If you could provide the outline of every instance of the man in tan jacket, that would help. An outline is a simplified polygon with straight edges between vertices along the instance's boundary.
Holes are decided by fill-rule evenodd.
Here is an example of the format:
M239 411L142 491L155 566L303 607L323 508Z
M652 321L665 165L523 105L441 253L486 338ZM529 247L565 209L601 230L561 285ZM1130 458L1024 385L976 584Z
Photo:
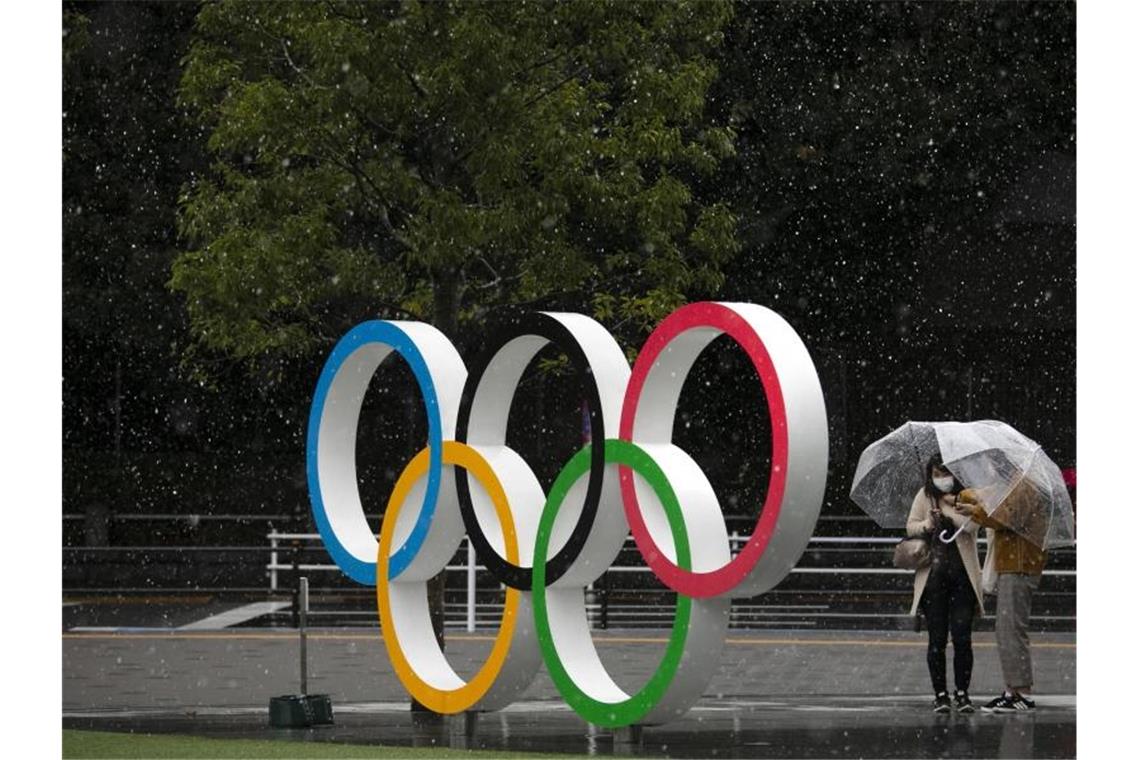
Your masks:
M1047 559L1046 552L1022 535L1039 536L1044 544L1044 530L1048 520L1035 488L1023 478L991 515L987 512L974 492L968 489L960 493L957 510L980 525L994 530L994 540L988 551L995 552L995 568L998 575L996 632L999 654L1006 686L1005 693L983 706L983 712L1022 712L1035 710L1035 703L1031 698L1033 680L1028 628L1032 594L1037 587Z

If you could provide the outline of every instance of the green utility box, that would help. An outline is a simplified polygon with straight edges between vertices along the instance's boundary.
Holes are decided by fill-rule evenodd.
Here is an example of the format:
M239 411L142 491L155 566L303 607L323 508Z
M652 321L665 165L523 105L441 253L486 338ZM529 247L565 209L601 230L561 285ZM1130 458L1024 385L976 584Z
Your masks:
M269 710L269 721L271 726L277 728L305 728L313 726L334 724L330 695L324 694L314 694L312 695L289 695L271 698Z

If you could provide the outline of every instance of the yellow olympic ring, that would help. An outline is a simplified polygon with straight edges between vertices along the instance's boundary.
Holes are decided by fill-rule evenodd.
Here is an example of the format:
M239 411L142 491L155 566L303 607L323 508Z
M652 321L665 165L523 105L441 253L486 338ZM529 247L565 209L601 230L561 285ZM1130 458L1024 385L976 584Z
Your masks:
M490 653L485 662L470 680L458 687L448 688L442 682L448 680L460 680L453 674L435 674L436 685L419 675L409 662L399 642L390 603L391 586L409 586L414 594L425 583L390 581L388 575L389 555L398 514L415 482L426 474L429 466L429 448L424 448L410 461L395 484L382 523L377 556L376 588L377 606L384 644L399 680L416 701L436 713L455 714L471 708L488 692L506 661L516 623L520 591L507 587L501 624ZM506 559L512 563L519 563L518 540L505 493L490 465L476 450L456 441L444 441L441 463L465 468L483 487L491 499L503 532Z

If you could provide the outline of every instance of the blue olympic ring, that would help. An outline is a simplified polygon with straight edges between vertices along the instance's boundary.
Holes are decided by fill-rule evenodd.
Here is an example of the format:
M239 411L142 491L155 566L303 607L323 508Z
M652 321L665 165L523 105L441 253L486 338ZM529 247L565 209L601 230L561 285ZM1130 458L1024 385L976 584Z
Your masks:
M398 577L416 556L425 540L435 511L442 473L443 432L438 397L431 373L418 347L410 336L392 322L373 320L354 326L334 347L320 375L310 411L307 441L307 476L314 517L325 546L336 563L350 578L364 585L376 585L376 564L374 556L367 560L358 559L342 544L330 522L321 493L319 469L319 433L329 390L346 360L360 349L370 344L379 344L390 348L400 355L412 370L424 399L428 428L428 446L430 453L427 485L422 508L407 540L391 557L389 565L389 579Z

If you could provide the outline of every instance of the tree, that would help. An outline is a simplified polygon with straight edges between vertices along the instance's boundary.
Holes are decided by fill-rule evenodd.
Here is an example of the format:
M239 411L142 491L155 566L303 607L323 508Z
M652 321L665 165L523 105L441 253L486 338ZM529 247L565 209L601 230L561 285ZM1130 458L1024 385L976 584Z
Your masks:
M114 432L103 411L117 374L138 367L153 377L155 363L162 365L185 319L177 299L164 286L175 251L175 218L172 212L182 180L195 169L198 157L188 125L174 118L173 95L177 77L177 51L187 39L193 20L193 8L184 5L144 6L69 4L64 15L63 120L63 271L64 337L68 355L86 370L68 376L65 386L65 441L68 445L108 447ZM142 420L134 420L141 433Z
M1075 161L1076 100L1075 3L874 3L782 2L739 4L719 59L721 74L710 93L714 117L728 122L737 135L737 154L721 163L717 180L740 217L739 234L745 252L732 261L722 296L765 303L785 314L806 339L824 376L832 435L830 508L854 510L844 487L862 447L884 433L889 420L997 417L1013 422L1067 462L1075 458L1075 199L1057 156ZM1051 207L1033 225L1011 221L1008 207L1031 204ZM978 382L988 383L1013 399L978 405Z
M180 369L180 352L190 339L184 300L168 288L172 262L179 251L176 208L183 183L208 168L201 131L185 119L175 100L199 5L188 3L68 3L64 6L63 87L63 493L65 514L85 513L85 521L65 521L66 545L121 543L157 545L174 536L181 544L215 540L218 533L164 524L114 520L119 515L136 513L233 514L292 511L304 507L304 421L311 384L308 373L294 370L286 383L270 383L221 358L209 367L210 385L190 381ZM264 540L264 527L229 523L231 542L243 544Z
M911 302L925 266L940 267L957 287L971 280L953 261L933 261L932 251L963 227L992 232L991 210L1027 166L1037 164L1047 152L1075 152L1075 6L1071 3L876 3L791 3L750 4L739 8L724 46L721 73L711 95L738 136L736 156L720 165L721 181L741 218L740 237L748 254L734 260L732 284L764 300L813 318L821 334L845 323L882 325L889 338L907 338L916 328L912 314L922 306Z
M186 189L180 228L193 247L175 262L171 285L185 295L198 347L252 361L268 355L303 355L328 344L354 322L381 311L427 318L452 336L462 319L480 317L488 307L508 303L574 304L604 318L639 325L653 322L692 292L715 290L736 247L734 215L722 203L700 201L693 187L733 151L733 132L705 119L705 96L718 71L710 59L732 10L724 3L214 3L202 7L182 83L182 100L208 131L214 172Z
M64 508L86 512L85 543L104 544L108 542L108 515L129 503L133 485L126 456L131 451L166 448L168 432L184 423L176 418L197 389L180 384L171 354L186 320L177 298L165 287L175 249L175 204L180 184L201 156L185 123L175 118L173 97L178 77L177 57L191 30L195 8L180 4L133 6L118 4L66 3L63 19L63 343L65 362L63 385Z

